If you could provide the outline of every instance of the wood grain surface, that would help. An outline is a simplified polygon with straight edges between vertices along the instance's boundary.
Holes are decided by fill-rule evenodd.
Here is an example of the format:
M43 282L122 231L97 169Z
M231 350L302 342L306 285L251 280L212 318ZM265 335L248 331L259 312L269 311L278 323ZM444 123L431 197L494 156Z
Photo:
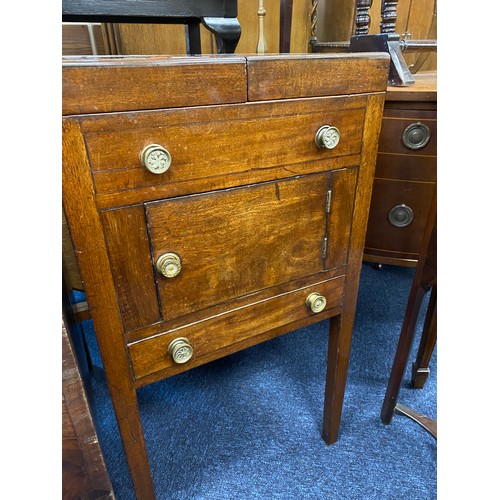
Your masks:
M129 345L130 353L136 380L161 370L161 378L178 373L270 338L276 337L276 332L290 331L289 325L301 320L318 321L339 312L342 301L344 278L340 277L333 280L315 284L311 286L265 300L194 324ZM168 344L177 337L187 337L194 350L194 357L184 365L175 364L168 353ZM326 309L322 313L313 314L306 305L306 299L313 291L323 295L327 301Z
M293 54L288 55L248 56L248 95L250 101L332 95L385 91L388 83L382 81L381 76L386 74L389 62L388 53L373 53L364 54L315 54L310 56L306 62L302 56Z
M388 56L384 54L341 56L316 54L310 56L200 59L146 57L68 60L63 71L64 111L83 114L63 119L63 182L64 208L75 249L137 498L151 500L155 497L137 403L136 388L312 323L331 318L324 411L323 436L329 445L338 439L359 279L387 77ZM173 164L164 175L149 174L139 163L140 150L151 142L165 146L172 154ZM174 338L188 336L196 353L186 365L173 364L166 348ZM164 252L178 252L182 262L181 274L169 280L154 271L155 260ZM313 138L320 125L338 126L342 138L333 151L317 147ZM311 291L325 295L328 307L315 315L305 303Z
M62 85L64 97L63 102L63 115L147 109L241 102L246 101L246 70L245 59L236 57L214 58L194 57L190 58L158 57L153 56L125 58L118 56L109 57L104 65L101 58L63 58ZM178 91L189 88L188 92ZM199 77L203 70L203 78Z

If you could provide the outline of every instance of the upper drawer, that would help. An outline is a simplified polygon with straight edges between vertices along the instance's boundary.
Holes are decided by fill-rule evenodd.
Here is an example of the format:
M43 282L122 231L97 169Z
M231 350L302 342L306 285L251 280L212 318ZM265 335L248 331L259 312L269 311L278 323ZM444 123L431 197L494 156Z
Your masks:
M416 155L428 155L435 156L437 149L437 121L434 119L424 119L416 117L401 118L397 117L388 117L384 116L379 141L378 152Z
M361 153L366 96L350 96L240 104L228 106L214 106L86 117L82 123L97 194L135 192L134 196L126 198L128 203L145 201L239 184L229 177L250 172L253 179L265 181L270 178L285 177L308 172L307 163L320 160L325 162L318 170L336 168L330 160ZM159 144L171 154L171 164L167 171L161 174L152 173L141 164L141 150L152 144ZM317 130L324 125L336 126L340 133L340 141L334 149L321 148L316 145L315 138ZM215 178L224 179L223 185L211 185ZM206 188L192 181L197 180L206 184ZM279 172L268 172L278 167Z

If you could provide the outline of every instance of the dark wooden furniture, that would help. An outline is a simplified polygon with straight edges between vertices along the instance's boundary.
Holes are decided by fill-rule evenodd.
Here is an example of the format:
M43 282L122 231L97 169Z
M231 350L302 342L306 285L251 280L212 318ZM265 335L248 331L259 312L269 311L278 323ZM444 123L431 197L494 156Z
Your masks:
M384 424L389 424L392 419L394 412L410 417L437 438L437 422L412 412L409 408L397 403L399 393L414 336L419 313L426 293L431 289L431 294L426 314L417 360L413 365L413 371L412 378L416 387L422 387L428 374L428 363L436 342L437 326L437 195L435 190L432 198L421 246L420 255L411 288L406 311L396 352L381 412L381 419Z
M386 54L190 58L140 57L64 59L63 73L63 204L86 292L113 403L137 498L151 500L154 494L136 398L137 388L304 326L331 317L328 353L314 353L313 363L327 356L323 438L329 445L338 438L362 256L389 61Z
M364 261L385 264L415 266L417 263L424 230L437 180L437 105L436 72L415 74L416 84L411 87L388 87L387 92L377 157L377 161L364 254Z
M102 455L93 420L84 381L81 374L73 344L68 334L69 328L63 319L62 330L62 496L63 500L83 499L81 500L111 499L115 498L112 487Z
M62 22L124 23L161 24L186 24L187 32L186 41L188 54L193 55L201 54L200 23L215 34L218 53L234 53L241 34L241 28L237 19L237 0L101 0L62 0Z

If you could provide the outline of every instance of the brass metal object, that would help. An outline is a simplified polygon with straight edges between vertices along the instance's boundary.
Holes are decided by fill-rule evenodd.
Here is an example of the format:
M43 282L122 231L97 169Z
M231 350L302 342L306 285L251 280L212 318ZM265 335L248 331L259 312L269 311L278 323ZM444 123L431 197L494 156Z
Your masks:
M163 254L157 259L156 263L156 267L159 273L161 273L164 277L169 278L173 278L181 272L182 266L181 260L178 254L171 252Z
M334 149L339 142L340 138L340 132L336 127L328 125L324 125L318 129L315 136L315 142L318 148Z
M140 160L143 166L153 174L162 174L168 170L172 162L172 158L169 152L161 146L157 144L152 144L147 146L141 151Z
M394 226L402 228L409 226L412 222L414 218L413 210L408 206L404 204L394 206L389 212L388 217L389 222Z
M318 293L314 292L307 297L306 301L306 305L310 308L313 313L318 313L324 310L326 306L327 302L326 298Z
M181 364L185 363L191 359L193 355L194 351L187 338L181 338L183 337L172 340L168 347L168 351L171 356L173 360L176 364Z
M402 134L402 141L405 147L412 150L418 150L423 148L427 145L430 140L431 136L430 130L428 126L419 122L414 123L406 127Z

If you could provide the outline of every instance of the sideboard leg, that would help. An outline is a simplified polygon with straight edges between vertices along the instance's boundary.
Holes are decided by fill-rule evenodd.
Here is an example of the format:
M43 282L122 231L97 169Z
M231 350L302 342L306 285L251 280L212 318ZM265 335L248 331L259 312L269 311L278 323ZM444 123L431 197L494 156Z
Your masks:
M348 321L343 313L330 319L330 325L328 345L326 381L325 389L324 412L322 438L328 444L334 444L338 439L342 409L344 397L351 340L352 321Z
M155 494L149 464L136 395L136 391L132 390L129 394L122 391L118 394L112 394L112 398L118 425L134 488L137 500L155 500ZM113 393L113 387L109 384L110 393Z

